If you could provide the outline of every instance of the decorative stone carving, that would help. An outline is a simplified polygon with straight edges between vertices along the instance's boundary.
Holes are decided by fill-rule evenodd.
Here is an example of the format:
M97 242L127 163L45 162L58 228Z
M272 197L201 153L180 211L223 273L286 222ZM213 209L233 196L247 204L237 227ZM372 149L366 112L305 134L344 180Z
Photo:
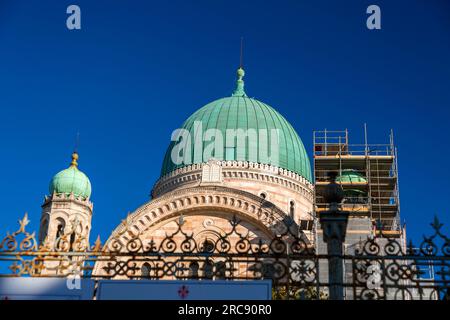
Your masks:
M261 207L261 198L248 192L220 186L204 186L174 191L145 204L127 217L128 222L127 226L123 223L118 226L113 232L113 234L126 234L125 231L139 233L163 222L171 217L180 215L184 212L193 212L204 213L205 210L209 211L224 212L225 215L237 214L245 218L249 221L253 221L257 227L265 230L270 233L270 229L285 217L285 213L276 206L266 207ZM179 202L180 206L176 208L171 204Z
M284 173L278 167L269 166L263 171L261 165L256 163L243 162L239 165L231 161L214 161L221 166L222 175L225 180L221 184L229 186L231 181L254 181L255 184L268 183L286 188L300 194L312 204L314 195L314 186L305 179L297 174L287 171ZM203 168L207 163L192 165L175 170L165 176L160 178L156 183L152 191L152 196L155 198L177 189L202 185L202 176Z
M204 229L205 228L207 228L214 225L214 221L211 219L205 219L203 222Z
M80 229L76 231L85 237L88 242L89 238L89 231L91 228L91 222L93 206L89 199L84 199L80 197L76 197L72 194L68 195L54 193L46 197L42 206L41 221L39 235L39 242L42 243L46 241L48 245L54 246L58 239L58 235L62 232L65 234L70 233L74 225L79 225ZM60 227L63 221L63 228L58 231Z
M223 181L222 168L218 161L214 159L210 159L207 163L203 165L202 170L201 182L200 185L218 184L222 184Z

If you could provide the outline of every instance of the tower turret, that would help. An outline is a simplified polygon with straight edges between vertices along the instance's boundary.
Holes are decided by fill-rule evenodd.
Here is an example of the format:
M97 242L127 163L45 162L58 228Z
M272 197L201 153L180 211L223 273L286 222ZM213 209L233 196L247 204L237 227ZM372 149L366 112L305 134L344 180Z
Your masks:
M41 217L39 239L40 243L44 243L51 248L57 247L62 238L65 242L69 239L70 246L75 240L74 236L68 236L76 233L82 237L83 243L87 244L89 240L89 236L91 228L91 221L93 209L93 205L90 200L91 192L91 184L89 179L83 172L78 169L78 162L79 156L77 152L72 153L72 160L68 168L57 173L52 179L49 186L49 195L45 196L44 202L42 206L42 213Z

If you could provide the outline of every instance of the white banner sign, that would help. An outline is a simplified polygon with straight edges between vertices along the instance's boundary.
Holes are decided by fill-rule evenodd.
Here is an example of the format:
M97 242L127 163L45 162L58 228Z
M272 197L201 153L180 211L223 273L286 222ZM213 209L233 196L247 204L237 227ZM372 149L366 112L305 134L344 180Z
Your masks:
M93 298L94 288L94 281L89 279L54 278L13 277L11 278L0 278L0 300L90 300Z

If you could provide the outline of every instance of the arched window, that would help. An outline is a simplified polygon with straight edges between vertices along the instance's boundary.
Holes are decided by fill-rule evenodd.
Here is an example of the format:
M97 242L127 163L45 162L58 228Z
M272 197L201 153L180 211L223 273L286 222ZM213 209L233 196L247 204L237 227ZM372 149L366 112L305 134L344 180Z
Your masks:
M292 219L294 219L295 209L295 205L294 201L290 201L289 206L289 214Z
M216 271L215 269L216 280L217 279L225 279L226 271L226 264L224 261L220 261L215 264Z
M263 263L262 266L262 275L264 279L270 279L274 278L275 274L276 274L276 270L273 264L271 263Z
M46 217L45 219L42 223L40 229L39 237L39 241L40 243L44 242L47 236L48 230L48 220Z
M57 218L57 224L56 235L56 239L58 239L62 236L64 235L65 225L65 221L61 218Z
M213 277L213 264L210 260L206 260L203 266L203 270L204 278L208 279L212 279Z
M73 245L75 241L75 232L72 232L70 235L70 247L72 251L73 249Z
M190 263L189 267L189 271L188 276L190 279L194 279L198 278L199 264L196 262L194 261Z
M149 263L144 263L141 268L141 277L144 279L148 279L150 278L151 268L151 267Z
M77 237L77 235L80 236L82 232L82 224L78 222L78 225L75 227L76 228L71 230L70 239L70 246L71 250L75 250L73 246Z

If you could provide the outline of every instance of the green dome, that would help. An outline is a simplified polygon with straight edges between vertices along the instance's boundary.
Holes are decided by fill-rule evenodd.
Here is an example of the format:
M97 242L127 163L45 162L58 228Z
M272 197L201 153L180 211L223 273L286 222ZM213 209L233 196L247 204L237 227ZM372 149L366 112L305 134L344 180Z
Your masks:
M346 170L342 170L341 174L336 178L336 182L347 183L367 183L367 180L360 173L355 171L351 169L344 169Z
M65 169L56 174L52 179L49 186L49 190L50 194L56 193L70 195L72 192L76 197L81 197L85 199L91 197L91 184L87 176L83 172L78 169L77 165L78 154L73 152L72 158L72 162L69 168Z
M366 192L362 190L354 189L345 189L344 191L344 195L348 197L354 197L363 196L367 196L367 192Z
M214 150L213 157L218 160L247 161L274 165L297 173L312 182L310 162L303 143L291 125L283 116L270 106L260 101L247 97L244 91L244 83L242 79L245 71L239 67L236 89L231 97L226 97L209 103L192 114L183 124L181 128L186 130L191 134L190 147L186 148L186 153L190 152L191 163L176 164L172 159L172 150L181 140L171 142L165 156L161 172L161 177L176 169L180 168L192 163L203 163L209 161L202 152L195 152L196 144L194 133L194 123L201 124L203 135L209 129L218 129L225 140L227 129L235 130L242 129L246 132L253 130L256 134L252 136L249 134L245 141L245 148L230 148L227 141L224 141L220 151ZM277 163L270 162L268 155L272 154L270 143L272 129L278 129L278 158ZM208 141L200 140L201 150L207 149L208 145L214 144L214 138ZM261 155L260 147L269 143L268 149ZM261 138L259 132L268 132L266 138ZM234 146L239 144L234 138Z

